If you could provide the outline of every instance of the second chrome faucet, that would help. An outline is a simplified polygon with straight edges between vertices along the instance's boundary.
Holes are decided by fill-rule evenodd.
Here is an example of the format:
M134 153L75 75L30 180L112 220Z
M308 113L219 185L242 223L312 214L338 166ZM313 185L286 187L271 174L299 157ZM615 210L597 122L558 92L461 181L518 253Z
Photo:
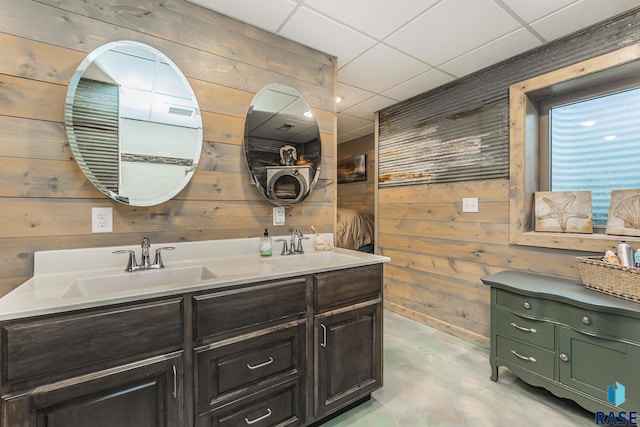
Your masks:
M310 237L305 237L299 229L290 229L291 233L292 231L290 242L290 249L287 243L287 240L283 239L276 239L275 242L283 242L283 245L281 255L302 254L304 253L302 242L302 240L306 240Z
M143 238L141 243L142 255L141 264L138 264L135 255L135 251L131 250L119 250L113 251L113 254L119 254L128 253L129 255L128 263L125 269L126 272L130 272L142 270L164 268L164 264L162 260L161 253L164 250L173 250L176 248L171 246L160 247L155 250L155 257L153 263L150 262L150 257L149 253L150 249L150 241L147 237Z

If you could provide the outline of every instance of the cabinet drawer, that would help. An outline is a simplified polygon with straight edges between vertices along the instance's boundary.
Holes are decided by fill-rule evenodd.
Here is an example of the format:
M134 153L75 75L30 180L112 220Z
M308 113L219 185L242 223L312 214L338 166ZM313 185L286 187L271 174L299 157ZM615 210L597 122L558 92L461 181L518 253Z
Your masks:
M194 296L194 340L227 332L237 331L244 328L267 323L292 316L303 315L306 311L306 278L302 277L294 279L220 292Z
M140 354L149 355L181 348L183 340L182 297L169 300L116 308L86 311L79 313L53 316L34 320L17 322L3 325L2 330L4 343L2 352L3 364L3 383L25 380L42 376L55 377L64 372L109 361L112 365L121 359Z
M558 321L563 324L595 336L634 341L640 345L640 329L638 320L630 317L624 316L587 309L570 305L567 305L565 310L559 316Z
M526 342L544 347L550 350L554 350L555 343L554 336L554 324L549 322L542 321L538 321L519 316L511 312L500 308L495 308L495 323L496 333L516 338Z
M314 306L317 308L323 308L368 299L381 293L382 287L382 264L374 265L330 272L315 274L314 278Z
M500 289L496 289L496 304L511 311L528 316L540 318L549 318L550 313L552 315L556 304L552 301L542 299L514 293Z
M274 331L266 330L259 335L237 341L233 343L218 347L214 344L196 350L196 392L199 414L208 411L213 407L234 397L241 393L251 392L283 379L304 373L305 350L306 346L305 334L306 320L293 322L284 329Z
M304 425L306 420L304 402L306 401L304 387L304 377L296 381L291 381L274 387L262 393L240 401L236 404L198 416L196 420L196 427L244 427L293 426Z
M498 335L496 338L496 349L497 357L510 364L515 365L536 373L550 379L554 378L554 373L555 353L549 351Z

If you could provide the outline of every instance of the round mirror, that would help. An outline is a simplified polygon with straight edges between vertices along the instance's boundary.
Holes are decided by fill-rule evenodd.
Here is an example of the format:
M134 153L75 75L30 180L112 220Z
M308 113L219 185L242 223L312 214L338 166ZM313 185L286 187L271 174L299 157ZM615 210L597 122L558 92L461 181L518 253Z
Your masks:
M182 190L189 181L197 166L202 147L202 121L196 97L186 78L174 63L158 50L138 42L116 41L102 46L90 53L79 65L70 82L65 105L65 125L71 149L80 168L91 182L107 196L119 202L135 206L152 206L169 200Z
M252 181L263 195L274 204L280 206L291 206L299 204L308 196L318 180L321 160L321 146L320 133L311 108L299 91L285 84L278 83L266 86L257 93L249 107L245 124L244 151Z

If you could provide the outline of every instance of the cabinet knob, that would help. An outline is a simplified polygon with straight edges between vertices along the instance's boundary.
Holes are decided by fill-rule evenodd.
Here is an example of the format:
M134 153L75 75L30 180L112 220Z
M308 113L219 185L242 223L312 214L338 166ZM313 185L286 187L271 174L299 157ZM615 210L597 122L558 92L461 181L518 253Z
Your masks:
M582 318L582 322L587 325L589 325L593 322L592 321L588 316L583 316Z
M561 353L559 356L560 360L564 362L568 362L569 360L569 358L567 354Z
M531 309L531 304L528 302L524 302L523 306L524 306L525 309Z

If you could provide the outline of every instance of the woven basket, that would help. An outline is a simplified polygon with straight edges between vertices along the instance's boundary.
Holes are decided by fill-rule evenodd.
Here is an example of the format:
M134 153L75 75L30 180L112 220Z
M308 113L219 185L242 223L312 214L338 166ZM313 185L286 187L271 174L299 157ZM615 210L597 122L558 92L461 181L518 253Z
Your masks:
M640 268L622 266L608 263L603 261L598 257L577 257L578 263L578 269L582 280L585 287L591 289L621 298L631 301L640 302Z

